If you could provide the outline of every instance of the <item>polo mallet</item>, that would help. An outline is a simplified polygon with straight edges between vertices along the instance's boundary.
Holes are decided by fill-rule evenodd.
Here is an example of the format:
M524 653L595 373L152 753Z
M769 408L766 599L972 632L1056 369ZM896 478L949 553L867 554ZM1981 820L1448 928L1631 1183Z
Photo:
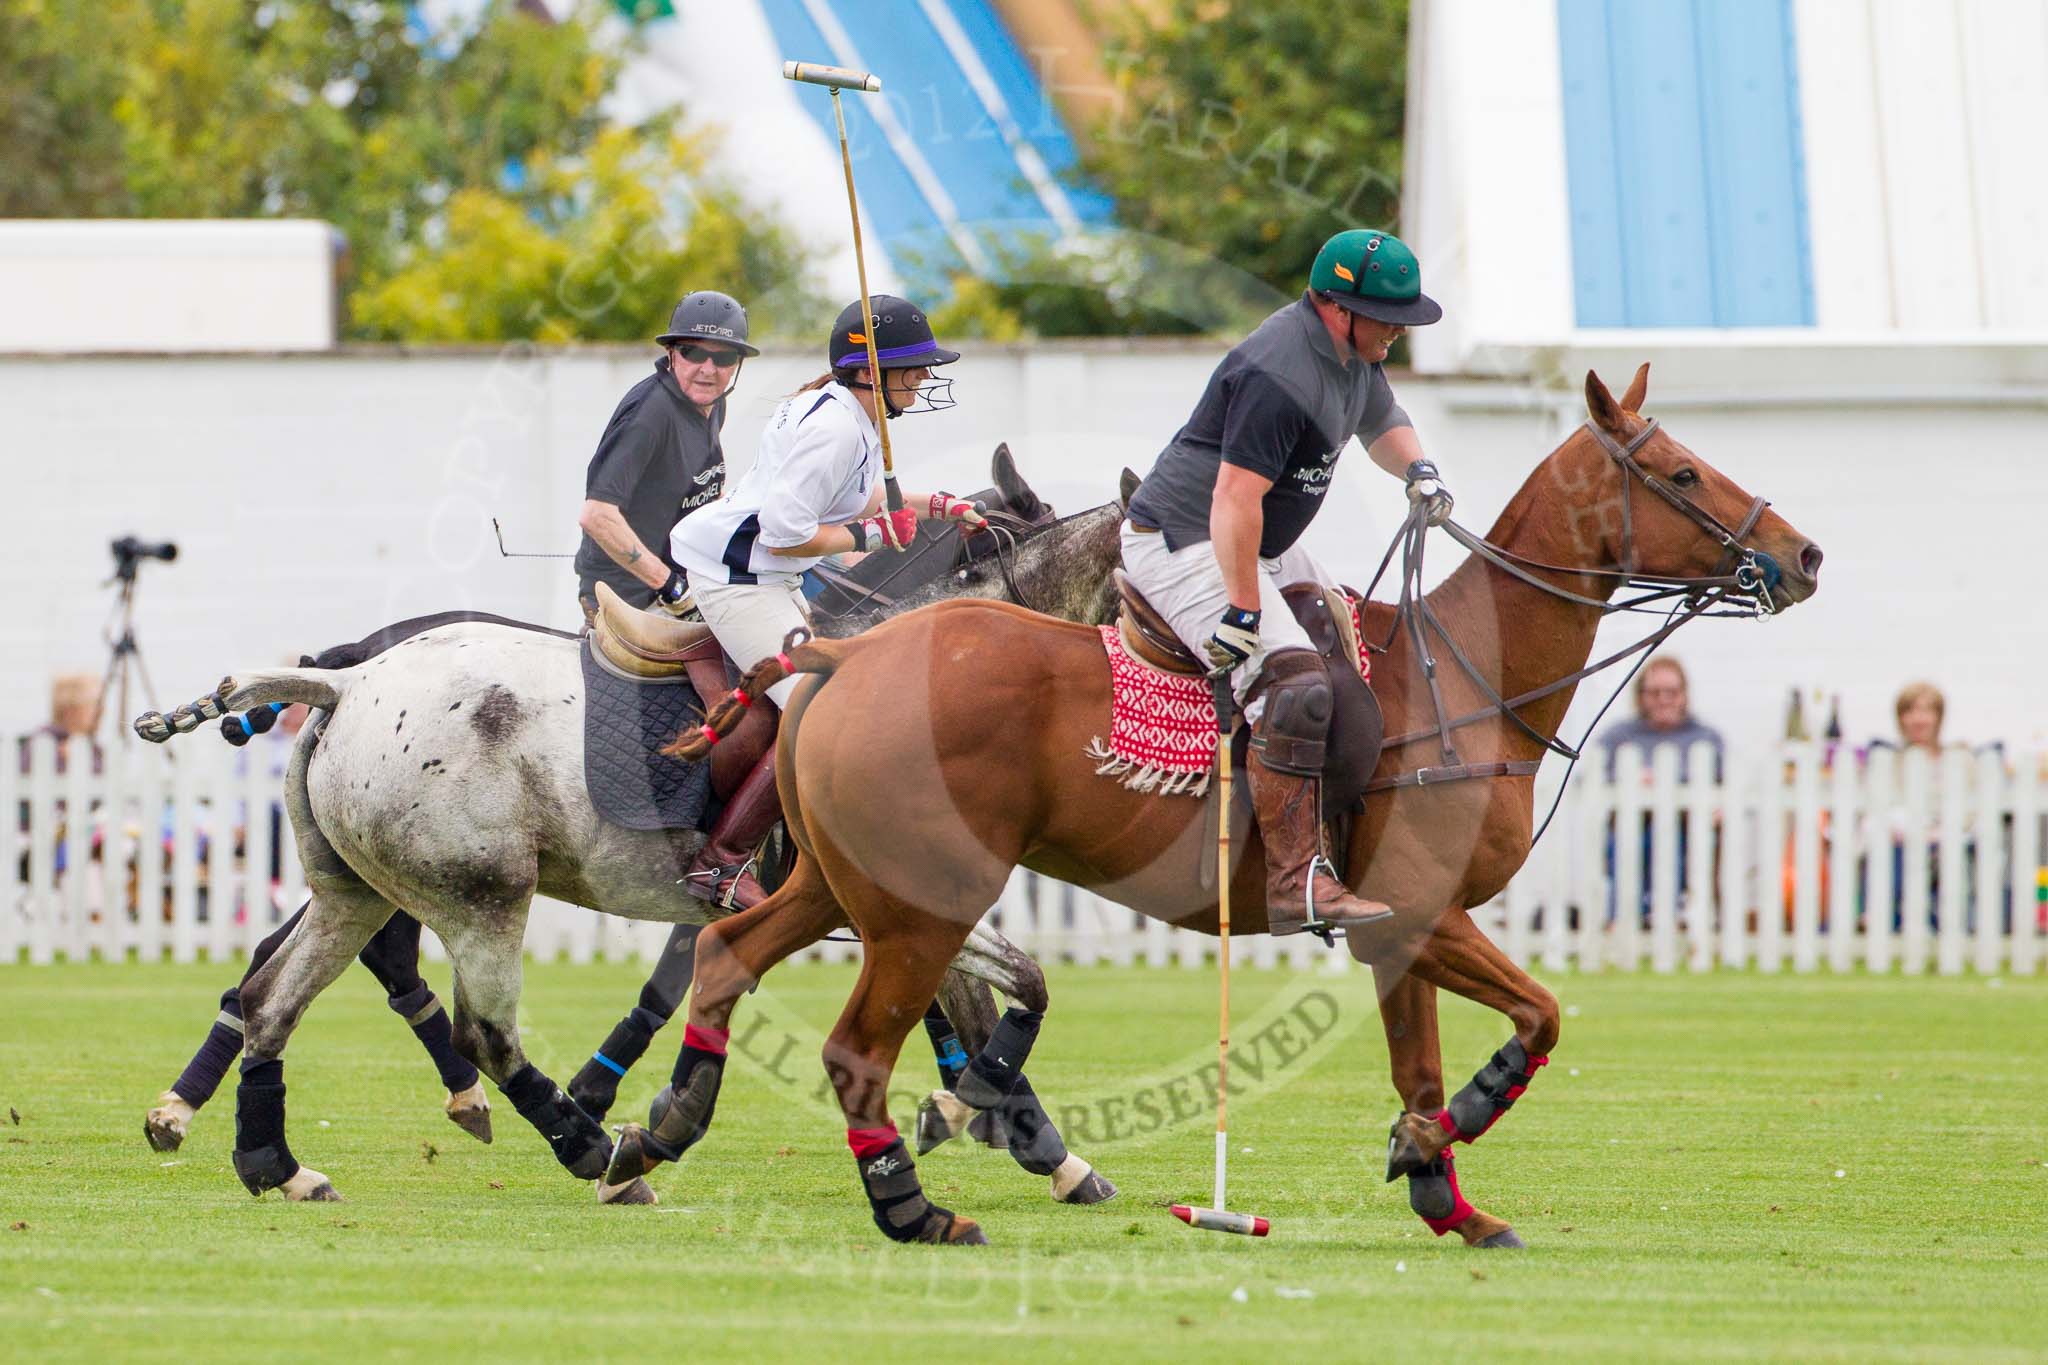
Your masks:
M1270 1220L1256 1215L1227 1211L1226 1187L1227 1165L1226 1102L1229 1024L1230 920L1230 880L1229 829L1232 795L1231 724L1234 708L1228 668L1210 674L1217 721L1218 781L1219 808L1217 850L1220 991L1215 1164L1212 1209L1179 1204L1169 1207L1173 1215L1192 1227L1262 1237L1269 1234Z
M883 88L877 75L843 68L787 60L782 68L785 79L829 88L842 158L851 221L869 372L877 396L875 420L882 455L886 505L892 513L903 508L903 498L894 468L887 419L888 403L885 378L879 364L873 315L865 271L862 239L846 128L840 98L841 88L877 95Z

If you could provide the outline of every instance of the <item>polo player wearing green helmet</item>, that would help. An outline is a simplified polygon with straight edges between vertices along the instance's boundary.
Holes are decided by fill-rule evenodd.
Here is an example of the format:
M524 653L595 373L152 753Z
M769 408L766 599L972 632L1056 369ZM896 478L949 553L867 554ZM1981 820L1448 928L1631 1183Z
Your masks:
M1269 932L1368 924L1392 914L1386 905L1350 894L1321 855L1319 786L1334 698L1324 663L1282 599L1283 584L1333 581L1297 543L1323 502L1339 454L1354 433L1377 465L1407 482L1408 495L1436 526L1449 517L1453 503L1382 371L1390 346L1408 327L1436 322L1443 310L1421 291L1421 268L1410 248L1388 232L1364 229L1339 232L1320 249L1304 297L1275 312L1219 363L1190 418L1165 448L1132 500L1121 537L1127 575L1190 648L1232 677L1234 693L1253 724L1248 780L1267 855Z

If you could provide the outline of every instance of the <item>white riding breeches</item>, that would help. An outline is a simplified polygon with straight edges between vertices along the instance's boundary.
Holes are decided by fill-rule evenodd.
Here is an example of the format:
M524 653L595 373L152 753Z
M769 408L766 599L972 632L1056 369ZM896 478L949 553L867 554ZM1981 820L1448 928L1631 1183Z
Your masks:
M789 630L809 625L800 576L774 583L724 584L705 581L692 583L692 592L702 616L725 651L743 671L781 651ZM780 707L784 705L800 680L793 675L768 688L767 695Z
M1131 580L1199 660L1207 661L1205 647L1230 603L1212 543L1205 542L1174 551L1167 547L1163 533L1139 531L1126 520L1121 533L1123 566ZM1334 581L1299 544L1275 558L1258 560L1260 625L1258 647L1233 676L1233 690L1240 703L1256 681L1269 655L1282 650L1315 648L1281 595L1282 586L1307 581L1334 588Z

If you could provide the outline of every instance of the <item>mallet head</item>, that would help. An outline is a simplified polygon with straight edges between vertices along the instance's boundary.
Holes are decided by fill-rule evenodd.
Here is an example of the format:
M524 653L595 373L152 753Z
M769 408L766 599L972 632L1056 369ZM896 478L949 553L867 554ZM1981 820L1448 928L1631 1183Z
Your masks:
M855 90L865 93L880 93L882 86L879 77L871 73L813 63L786 61L783 68L784 78L794 81Z
M1264 1238L1269 1234L1270 1224L1266 1218L1248 1214L1183 1205L1172 1205L1169 1210L1174 1216L1192 1227Z

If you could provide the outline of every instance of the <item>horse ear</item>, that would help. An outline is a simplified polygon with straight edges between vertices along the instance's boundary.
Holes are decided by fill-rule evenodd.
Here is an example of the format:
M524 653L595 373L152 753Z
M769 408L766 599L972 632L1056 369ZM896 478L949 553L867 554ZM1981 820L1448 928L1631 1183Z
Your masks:
M1607 387L1594 370L1589 369L1586 378L1585 391L1589 415L1596 425L1610 432L1618 432L1622 426L1622 410Z
M1142 479L1128 466L1122 470L1119 487L1120 502L1127 508L1131 499L1141 485Z
M998 445L992 457L992 476L1006 506L1015 514L1028 520L1037 518L1042 506L1034 491L1017 470L1011 451L1006 442Z
M1620 401L1621 407L1628 412L1639 414L1646 395L1647 381L1650 365L1647 361L1639 366L1628 389Z

